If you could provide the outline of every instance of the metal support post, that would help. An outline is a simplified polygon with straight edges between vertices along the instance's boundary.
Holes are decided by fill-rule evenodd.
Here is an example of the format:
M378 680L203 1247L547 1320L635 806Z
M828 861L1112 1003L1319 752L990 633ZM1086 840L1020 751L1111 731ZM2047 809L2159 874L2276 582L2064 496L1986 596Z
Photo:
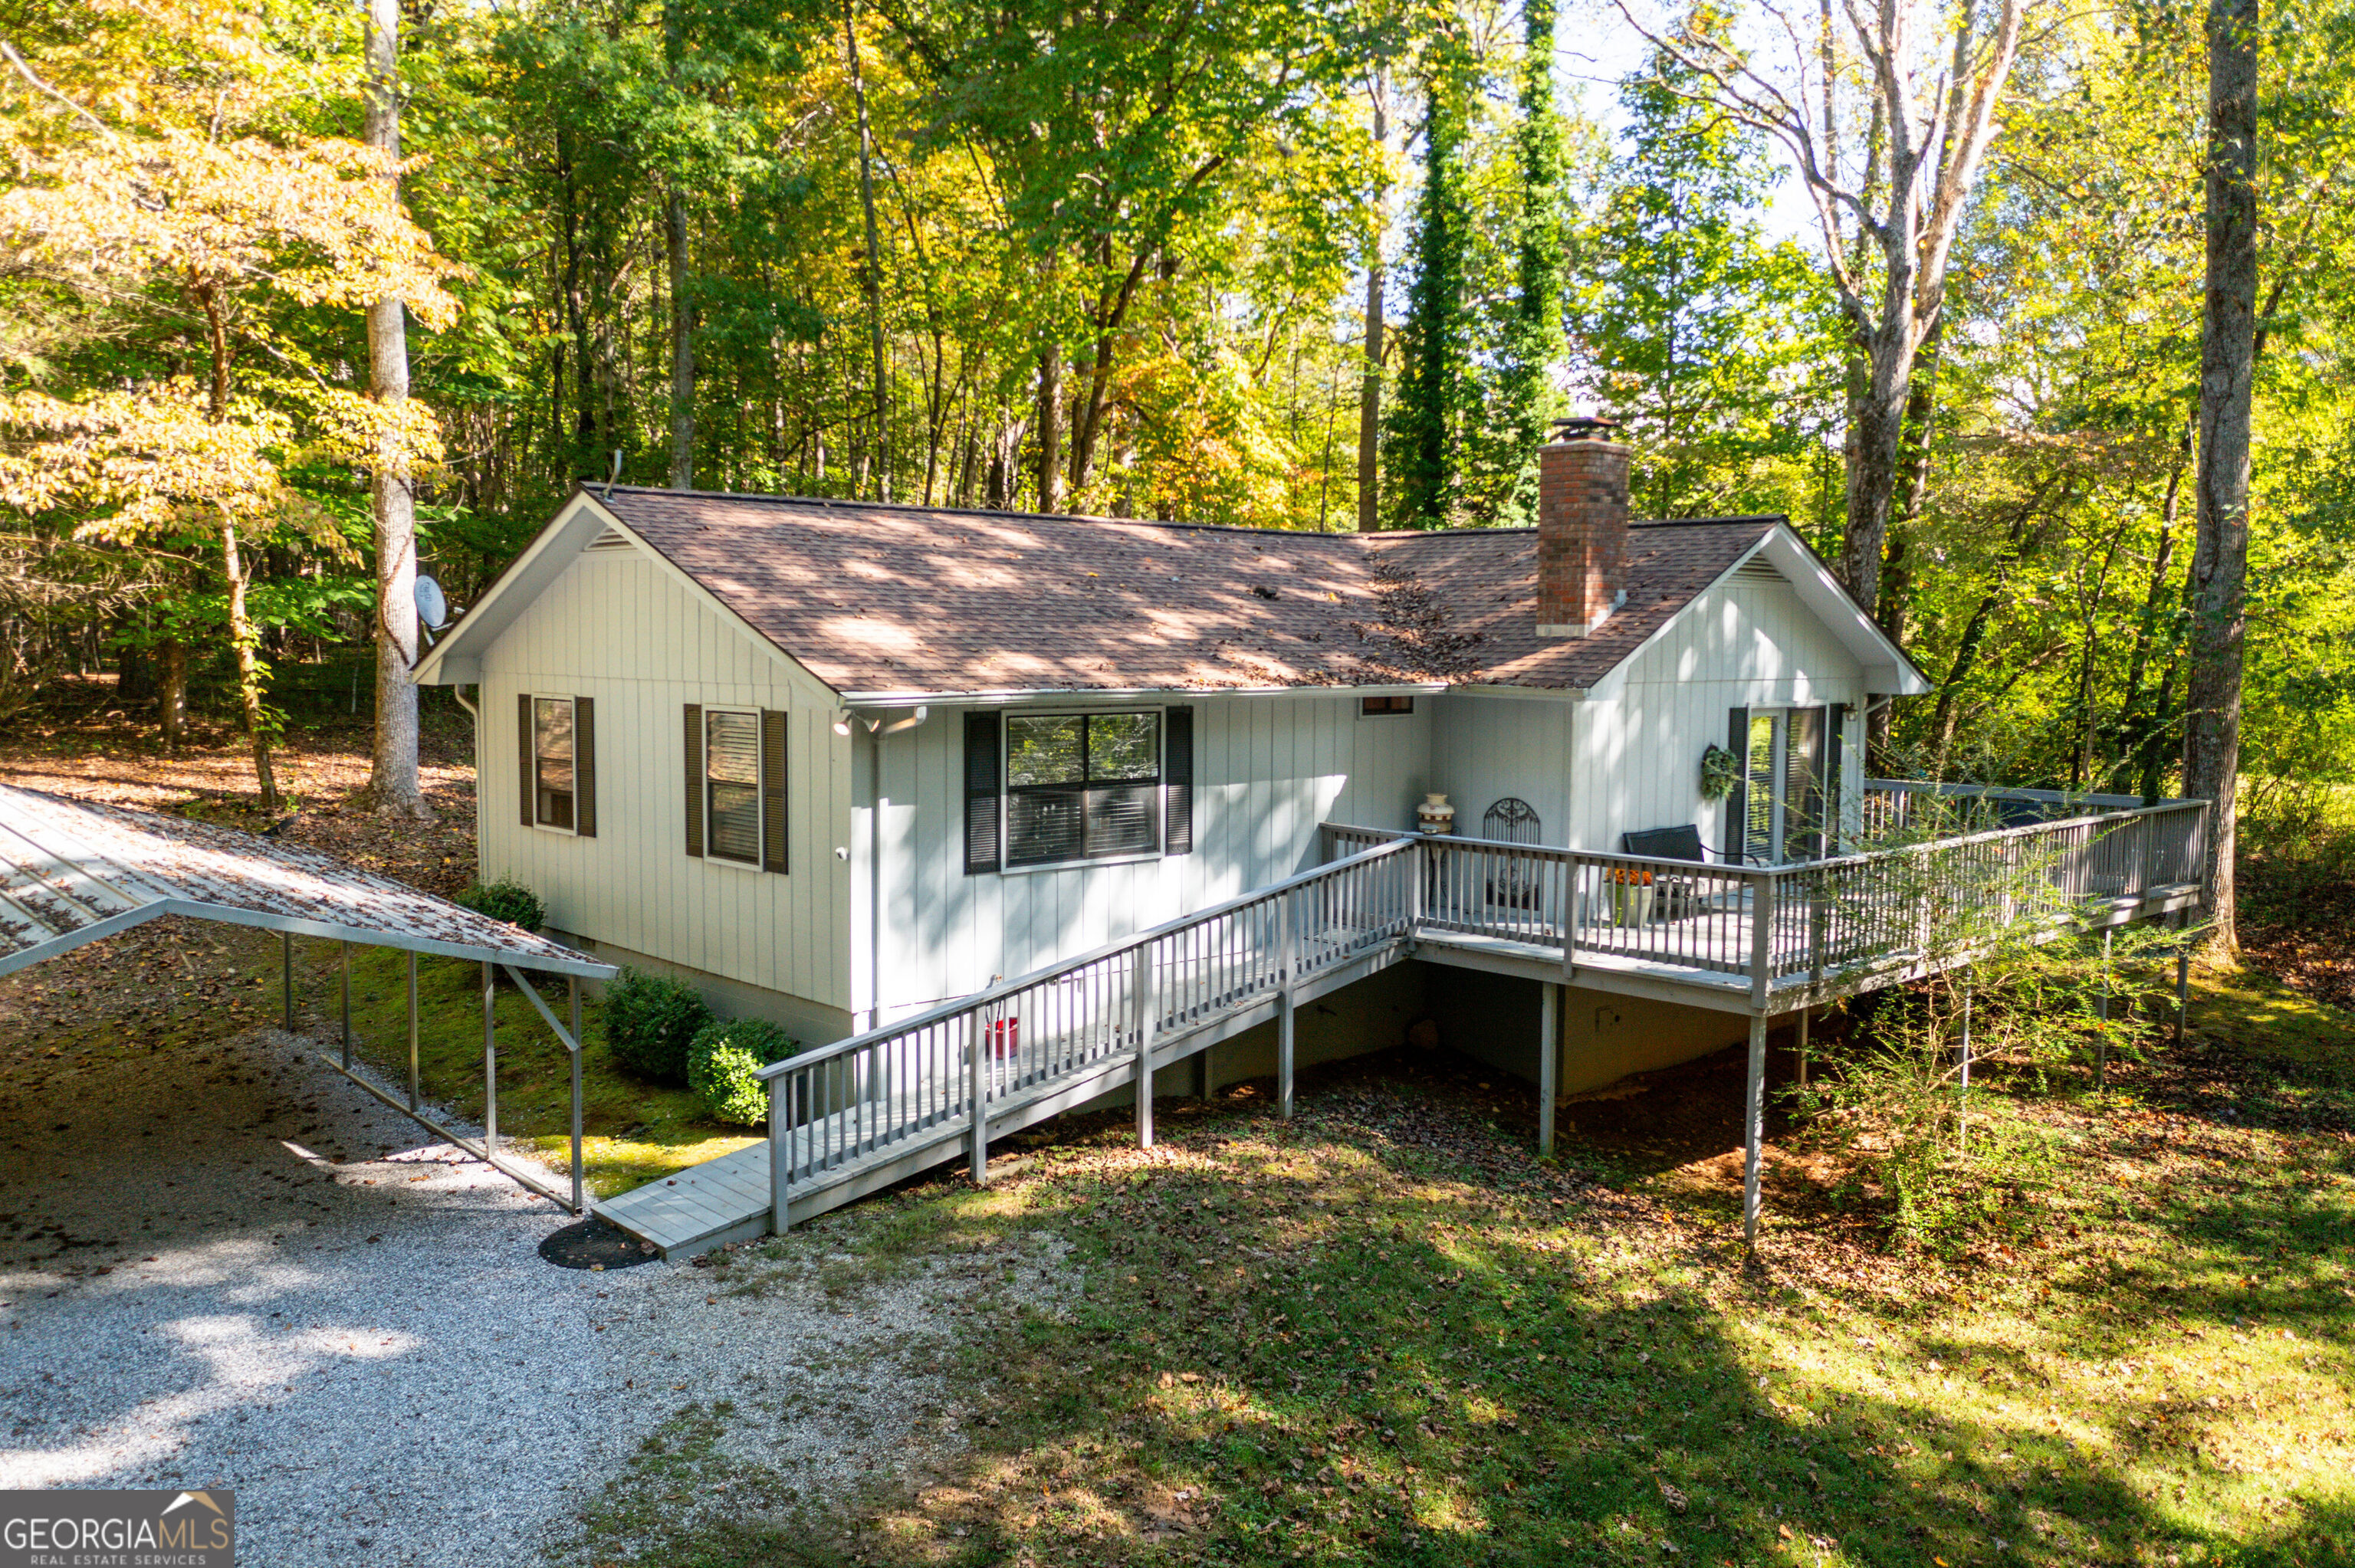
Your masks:
M1158 1008L1156 991L1156 972L1154 962L1154 944L1146 941L1134 951L1132 979L1136 1044L1135 1087L1137 1136L1140 1148L1150 1149L1154 1144L1153 1066L1152 1054Z
M1960 1102L1958 1106L1958 1147L1967 1147L1967 1103L1972 1059L1973 989L1966 981L1962 988L1961 1025L1958 1055L1958 1077Z
M294 1030L293 979L294 962L293 932L282 932L282 1029L291 1034Z
M340 998L342 1049L343 1065L347 1072L351 1067L353 1052L353 1033L351 1019L351 944L347 940L340 942Z
M2095 1086L2097 1096L2106 1093L2106 1063L2109 1051L2108 1029L2111 996L2110 969L2113 936L2112 930L2105 927L2102 938L2102 969L2097 1000L2097 1012L2100 1029L2097 1040Z
M582 1090L581 981L575 974L569 979L569 1001L570 1074L570 1144L573 1208L576 1214L585 1213L582 1160Z
M1197 1056L1199 1097L1205 1107L1213 1100L1216 1089L1213 1057L1214 1046L1205 1045Z
M1764 1119L1764 1093L1766 1061L1767 1019L1763 1011L1751 1015L1743 1117L1745 1134L1744 1199L1743 1208L1745 1245L1755 1249L1762 1210Z
M1542 982L1540 1035L1540 1101L1538 1118L1538 1151L1541 1157L1551 1157L1555 1141L1556 1100L1559 1091L1561 1022L1563 1008L1563 987L1550 982Z
M971 1178L977 1186L987 1183L988 1123L986 1099L987 1027L977 1013L967 1013L966 1020L969 1105L971 1108L970 1150Z
M1796 1026L1796 1033L1797 1083L1804 1090L1808 1082L1810 1032L1812 1006L1803 1006L1799 1012Z
M420 1026L417 953L412 949L407 953L408 1091L409 1109L413 1114L418 1107L420 1092Z
M2189 938L2184 934L2189 919L2187 912L2178 911L2176 924L2179 934L2177 945L2176 1012L2174 1029L2174 1045L2179 1050L2185 1044L2188 1013L2189 986L2191 948Z
M496 1067L495 1032L495 967L486 960L483 965L482 1003L485 1083L485 1149L496 1155L497 1136Z

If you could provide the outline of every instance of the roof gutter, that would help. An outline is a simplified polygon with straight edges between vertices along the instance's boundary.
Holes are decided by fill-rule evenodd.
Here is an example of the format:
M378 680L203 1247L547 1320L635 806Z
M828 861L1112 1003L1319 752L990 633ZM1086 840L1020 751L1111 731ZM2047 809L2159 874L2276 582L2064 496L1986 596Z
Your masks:
M1043 699L1172 699L1238 696L1401 695L1441 694L1452 689L1444 681L1410 683L1229 687L1039 688L967 692L844 693L839 699L846 708L890 709L922 709L932 704L981 706L996 705Z

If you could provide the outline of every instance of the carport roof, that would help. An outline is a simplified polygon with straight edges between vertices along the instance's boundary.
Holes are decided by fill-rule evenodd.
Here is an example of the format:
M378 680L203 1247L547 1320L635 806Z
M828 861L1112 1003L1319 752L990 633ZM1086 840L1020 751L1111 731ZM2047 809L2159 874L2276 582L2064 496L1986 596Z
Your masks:
M615 968L442 898L350 866L315 851L207 823L0 785L0 975L168 914L591 978L610 978Z

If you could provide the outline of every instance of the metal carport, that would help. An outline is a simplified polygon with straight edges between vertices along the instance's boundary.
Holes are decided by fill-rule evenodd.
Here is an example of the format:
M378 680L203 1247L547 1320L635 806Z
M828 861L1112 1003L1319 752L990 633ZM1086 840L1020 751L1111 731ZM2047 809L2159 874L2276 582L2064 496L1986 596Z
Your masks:
M293 938L297 935L401 949L409 954L409 1103L405 1106L351 1071L348 949L345 952L343 1060L320 1059L388 1105L542 1196L582 1213L580 981L613 977L617 969L549 940L307 848L212 824L0 785L0 976L167 915L278 930L282 938L284 1021L293 1025ZM569 1198L497 1154L494 976L503 966L566 1048L570 1059L572 1188ZM418 1105L417 954L472 959L482 964L486 1096L484 1139L478 1145L421 1114ZM525 979L522 970L563 974L570 980L569 1029Z

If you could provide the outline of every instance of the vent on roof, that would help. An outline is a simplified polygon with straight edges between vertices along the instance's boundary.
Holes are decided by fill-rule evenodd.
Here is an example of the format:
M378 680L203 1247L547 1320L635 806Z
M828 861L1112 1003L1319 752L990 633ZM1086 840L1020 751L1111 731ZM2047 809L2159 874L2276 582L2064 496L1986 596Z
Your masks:
M1733 574L1734 579L1740 581L1782 583L1785 580L1782 573L1762 555L1753 556L1738 567Z
M634 547L632 541L618 530L609 526L586 547L591 551L612 550L628 550Z

